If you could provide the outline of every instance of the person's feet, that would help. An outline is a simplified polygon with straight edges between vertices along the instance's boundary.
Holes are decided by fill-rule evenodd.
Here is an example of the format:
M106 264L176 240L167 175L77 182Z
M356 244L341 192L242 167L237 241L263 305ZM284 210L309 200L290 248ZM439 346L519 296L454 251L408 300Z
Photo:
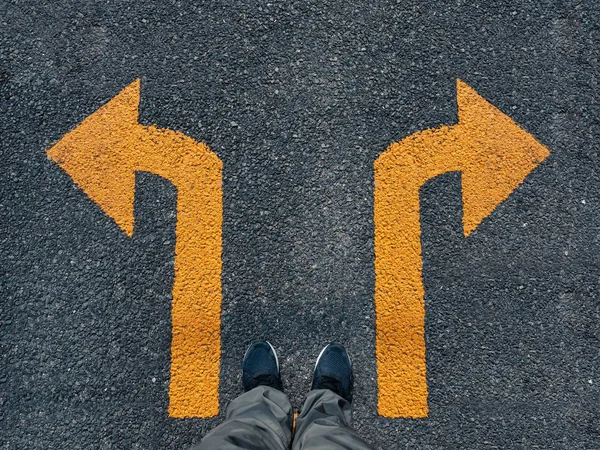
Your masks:
M334 392L350 402L352 401L353 377L351 362L348 354L343 346L338 344L328 344L321 352L317 360L314 372L312 386L312 390L319 389L328 389Z
M275 350L268 341L258 341L250 345L244 357L242 365L242 382L245 393L258 386L267 386L283 391L282 383L280 375L278 359Z

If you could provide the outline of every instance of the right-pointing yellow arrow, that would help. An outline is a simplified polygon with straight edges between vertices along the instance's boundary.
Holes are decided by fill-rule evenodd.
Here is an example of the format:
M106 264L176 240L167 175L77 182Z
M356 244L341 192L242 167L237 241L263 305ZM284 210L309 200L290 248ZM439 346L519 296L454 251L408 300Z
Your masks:
M375 293L377 340L376 346L378 373L379 399L378 411L382 416L422 418L428 415L424 329L425 317L422 273L419 190L427 180L441 174L456 171L462 172L464 218L464 231L467 236L502 202L519 186L527 175L549 155L549 150L459 79L457 89L459 124L422 131L391 145L375 162L375 199L374 203L376 288Z

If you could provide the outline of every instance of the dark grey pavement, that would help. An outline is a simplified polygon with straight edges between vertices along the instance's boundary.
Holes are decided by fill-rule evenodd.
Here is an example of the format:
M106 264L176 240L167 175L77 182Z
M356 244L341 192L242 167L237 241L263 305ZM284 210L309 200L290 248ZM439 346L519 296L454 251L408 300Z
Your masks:
M464 2L312 1L308 2L48 1L0 1L0 449L186 449L223 418L174 420L167 415L170 350L170 319L176 192L171 184L151 174L137 177L135 235L130 239L44 153L49 146L139 76L142 81L140 122L180 131L208 144L222 159L224 168L223 283L221 407L241 391L239 365L246 346L254 338L268 338L279 350L286 387L296 408L309 388L313 362L322 346L332 339L344 343L352 354L357 374L353 419L360 433L378 448L459 448L600 449L600 8L592 1ZM379 418L376 411L373 221L373 161L391 143L419 130L457 122L455 84L459 77L552 150L547 160L467 239L461 233L460 175L450 173L429 182L422 190L422 213L430 417L416 421Z

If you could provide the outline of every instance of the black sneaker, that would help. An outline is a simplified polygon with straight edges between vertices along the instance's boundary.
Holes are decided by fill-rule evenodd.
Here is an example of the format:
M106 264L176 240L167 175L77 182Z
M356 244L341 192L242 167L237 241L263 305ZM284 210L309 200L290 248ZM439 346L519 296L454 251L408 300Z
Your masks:
M242 382L245 393L246 392L258 386L268 386L283 391L279 368L278 358L274 349L270 343L266 341L259 341L250 345L244 357L242 365Z
M321 352L317 360L313 377L312 390L319 389L328 389L334 392L350 402L352 401L353 379L353 375L351 363L348 353L342 345L336 344L328 344Z

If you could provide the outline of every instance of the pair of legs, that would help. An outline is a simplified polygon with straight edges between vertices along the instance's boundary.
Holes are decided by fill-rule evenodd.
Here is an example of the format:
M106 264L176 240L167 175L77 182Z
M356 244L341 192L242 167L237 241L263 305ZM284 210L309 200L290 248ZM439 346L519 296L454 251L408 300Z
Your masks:
M331 344L324 348L317 361L313 377L312 388L296 421L295 433L292 439L293 408L282 387L277 356L272 346L266 340L252 344L246 353L242 367L242 380L245 393L232 401L227 408L226 420L206 435L202 442L193 450L288 450L290 446L294 450L371 450L370 446L364 442L350 425L353 381L351 363L346 351L341 345Z

